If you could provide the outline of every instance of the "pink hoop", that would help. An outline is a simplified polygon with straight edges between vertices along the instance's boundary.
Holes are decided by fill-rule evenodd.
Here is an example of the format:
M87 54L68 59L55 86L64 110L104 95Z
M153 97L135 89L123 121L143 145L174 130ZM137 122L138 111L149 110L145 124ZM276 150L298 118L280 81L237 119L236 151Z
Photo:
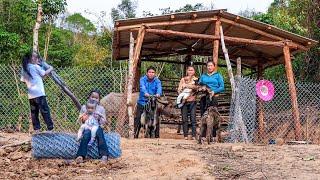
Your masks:
M261 80L256 83L256 92L259 97L260 98L264 101L269 101L273 99L275 92L274 87L271 81L265 80Z

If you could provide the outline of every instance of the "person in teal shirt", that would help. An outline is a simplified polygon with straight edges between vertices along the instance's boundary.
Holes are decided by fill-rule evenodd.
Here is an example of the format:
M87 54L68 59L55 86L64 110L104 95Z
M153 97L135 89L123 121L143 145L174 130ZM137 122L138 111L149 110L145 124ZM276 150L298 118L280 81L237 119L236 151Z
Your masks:
M200 85L204 85L208 86L211 90L212 92L211 96L212 96L211 100L208 95L201 98L200 101L200 113L202 117L203 115L209 106L218 106L218 102L214 95L218 94L224 91L224 81L222 75L218 72L216 70L216 66L214 62L212 61L208 61L207 64L207 72L201 75L199 82ZM214 129L213 132L213 137L217 136L216 135L216 129Z

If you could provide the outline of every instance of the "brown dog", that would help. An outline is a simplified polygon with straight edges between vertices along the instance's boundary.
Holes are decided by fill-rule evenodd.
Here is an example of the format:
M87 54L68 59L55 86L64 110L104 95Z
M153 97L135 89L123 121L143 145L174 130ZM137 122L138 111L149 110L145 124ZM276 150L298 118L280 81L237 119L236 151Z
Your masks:
M213 139L212 134L213 128L216 128L217 130L218 143L220 141L221 137L220 127L221 119L220 115L216 107L211 106L207 108L207 110L201 119L200 130L199 134L198 135L198 143L203 144L204 142L204 138L203 138L205 135L207 143L209 144L211 143Z

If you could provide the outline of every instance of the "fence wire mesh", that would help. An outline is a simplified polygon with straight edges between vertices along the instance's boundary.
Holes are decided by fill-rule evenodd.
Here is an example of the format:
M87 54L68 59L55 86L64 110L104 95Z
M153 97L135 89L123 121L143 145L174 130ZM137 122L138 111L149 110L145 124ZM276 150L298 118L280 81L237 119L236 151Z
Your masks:
M0 129L4 130L28 132L29 130L30 118L30 110L26 86L24 83L20 82L20 66L8 66L0 65ZM125 86L126 70L113 69L107 68L85 68L72 67L68 68L56 68L55 70L70 89L79 100L82 105L86 103L89 93L93 89L101 90L102 98L108 94L119 94L123 93ZM46 77L44 81L48 104L49 104L51 112L51 116L54 122L55 128L54 130L60 132L76 132L79 127L77 120L79 113L76 107L71 100L54 82L50 77ZM109 131L115 131L123 135L127 130L125 124L117 122L117 116L119 116L120 110L114 108L119 108L125 106L125 104L117 106L114 106L113 102L106 101L103 105L105 107L109 122L105 129ZM40 121L42 129L45 130L45 126L41 117ZM125 100L122 100L117 103L125 103Z
M298 123L294 122L293 110L287 82L276 81L272 81L275 88L275 93L274 97L271 101L265 102L261 101L256 95L256 86L257 80L240 77L236 77L236 90L240 92L235 94L235 97L231 104L230 111L230 118L229 129L230 133L229 140L232 142L242 142L267 143L272 144L278 141L288 142L294 140L302 140L309 143L320 144L320 100L319 96L320 92L320 84L316 84L301 82L296 83L297 97L298 105L300 114ZM301 139L297 138L296 133L301 134Z
M228 139L231 142L241 142L246 141L256 143L273 143L278 139L285 141L296 140L295 131L297 127L293 117L291 100L288 88L288 84L284 81L273 81L275 89L275 96L271 101L267 102L260 101L256 94L256 86L257 80L241 77L236 77L236 89L240 92L235 94L234 98L230 106L229 134ZM88 93L93 89L99 89L103 96L101 103L106 109L108 124L104 129L108 131L117 132L122 136L128 136L129 128L129 124L125 106L126 106L126 100L124 94L126 74L127 70L112 69L106 68L83 68L73 67L71 68L57 68L56 72L65 82L79 100L81 104L85 104L88 97ZM0 65L0 130L29 132L30 116L30 109L28 100L26 87L24 83L20 82L20 66L8 66ZM305 83L299 82L296 84L299 112L300 114L299 119L301 140L316 144L320 144L320 84ZM47 98L51 111L51 115L55 125L55 131L62 132L69 132L73 133L78 130L79 124L77 123L78 111L69 97L67 97L59 87L48 77L44 81ZM41 117L42 128L45 130L45 126ZM133 97L134 102L137 98L137 93Z

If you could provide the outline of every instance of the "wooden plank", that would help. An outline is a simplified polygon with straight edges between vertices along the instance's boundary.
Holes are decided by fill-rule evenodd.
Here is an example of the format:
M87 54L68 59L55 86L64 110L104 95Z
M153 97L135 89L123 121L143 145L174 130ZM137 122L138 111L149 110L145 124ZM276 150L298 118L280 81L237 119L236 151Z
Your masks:
M138 33L136 46L134 51L133 60L134 64L133 62L133 72L136 72L137 67L139 58L140 58L140 55L143 42L146 30L145 32L145 26L141 26L139 30L139 33Z
M257 107L258 114L259 134L258 132L259 136L258 139L263 143L267 143L266 138L265 128L264 115L263 103L261 99L259 97ZM258 67L257 72L258 80L264 79L263 78L263 65L261 61L258 61Z
M284 44L286 44L282 41L269 41L257 40L249 39L234 37L225 36L225 41L228 42L236 44L251 44L256 45L271 46L280 47L284 47ZM296 46L292 46L294 45L290 46L292 48L296 48Z
M134 40L132 32L130 32L130 39L129 56L129 60L128 75L127 94L127 103L129 122L129 138L132 139L134 138L134 121L133 104L132 100L133 82L134 77L133 74L133 65L134 63L133 58Z
M199 18L195 19L181 20L176 20L164 22L156 22L148 23L138 24L126 26L117 27L116 26L115 31L122 31L134 29L138 28L143 25L148 26L146 27L163 26L171 26L176 25L191 24L207 22L216 21L217 19L217 17L212 17L214 18Z
M216 67L216 71L218 68L217 64L218 66L219 50L219 40L217 39L213 41L213 51L212 53L213 61ZM222 28L220 20L218 19L215 23L215 30L214 35L215 37L219 37L220 33L220 28Z
M228 53L228 51L225 45L224 39L223 30L222 26L220 26L220 30L221 42L222 49L224 54L227 66L227 68L228 72L231 85L232 91L233 93L235 89L234 75L233 77L233 74L231 64Z
M236 73L238 77L241 77L241 59L239 56L236 61L237 61L237 67L236 65L237 69L237 73Z
M138 33L136 45L132 56L132 67L130 67L132 73L131 75L133 76L129 76L128 80L128 84L132 84L132 87L135 80L136 71L140 55L140 53L144 37L145 33L145 27L143 26L141 26ZM118 129L116 129L120 132L123 132L123 129L120 129L124 126L126 119L127 114L128 116L128 106L125 106L127 107L121 109L119 115L118 119L119 123ZM132 89L130 90L131 92L128 92L128 86L127 86L124 94L132 93ZM125 101L122 103L127 103L127 101L126 99L122 100ZM133 103L129 103L130 106ZM126 97L127 99L127 96Z
M225 18L221 18L220 20L225 23L230 24L234 26L242 28L247 30L261 35L265 37L272 38L270 39L284 41L285 39L281 37L274 35L271 34L261 30L242 24L236 22L231 20L229 20ZM305 51L309 49L304 46L296 43L290 42L289 46L292 47L296 47Z
M227 35L232 28L233 30L234 25L233 27L233 24L230 24L224 31L225 35ZM235 22L237 22L240 18L241 17L237 16L234 21Z
M170 30L154 29L146 29L146 32L150 33L168 35L181 36L186 37L190 39L201 39L214 40L218 40L221 38L218 36L214 35L198 34L196 33L182 32ZM256 40L243 38L235 37L224 36L224 41L227 42L237 44L247 44L260 45L267 46L284 47L284 46L286 42L282 41L270 41ZM293 45L289 43L288 46L291 48L295 49L298 47L295 45Z
M285 62L286 75L288 80L289 91L291 99L293 115L294 122L295 136L296 140L301 140L302 136L300 120L300 116L297 99L297 94L294 79L294 75L292 67L290 53L290 49L288 45L284 46L283 50Z
M154 29L146 29L146 32L151 33L157 34L170 35L181 36L186 37L190 39L205 39L212 40L216 38L216 39L220 39L219 38L211 35L201 34L185 32L176 31L170 30Z

